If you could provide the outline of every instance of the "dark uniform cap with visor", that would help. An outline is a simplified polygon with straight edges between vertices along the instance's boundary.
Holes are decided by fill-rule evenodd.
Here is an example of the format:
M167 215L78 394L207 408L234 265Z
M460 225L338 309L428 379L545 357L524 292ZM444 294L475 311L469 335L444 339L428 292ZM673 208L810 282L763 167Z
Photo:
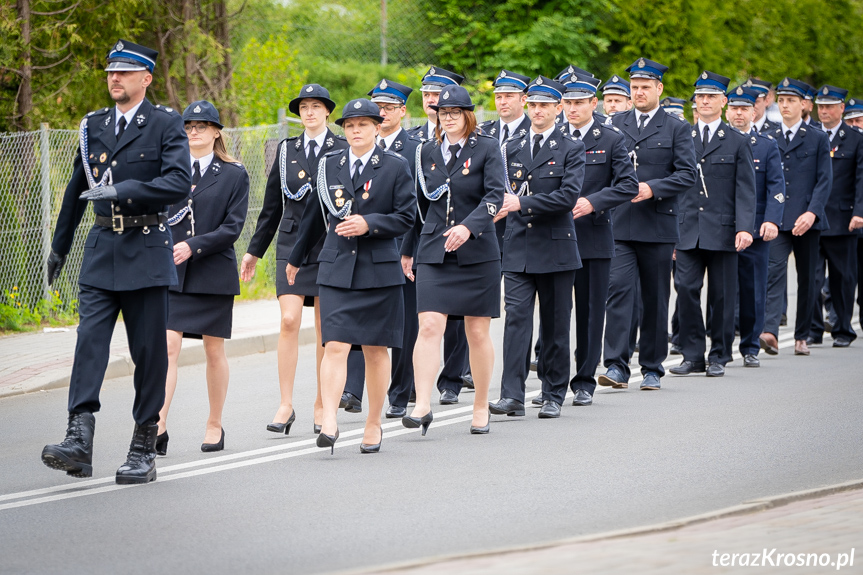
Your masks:
M105 71L109 72L116 71L148 71L152 73L156 63L158 52L149 48L120 39L111 49L106 58L107 64Z

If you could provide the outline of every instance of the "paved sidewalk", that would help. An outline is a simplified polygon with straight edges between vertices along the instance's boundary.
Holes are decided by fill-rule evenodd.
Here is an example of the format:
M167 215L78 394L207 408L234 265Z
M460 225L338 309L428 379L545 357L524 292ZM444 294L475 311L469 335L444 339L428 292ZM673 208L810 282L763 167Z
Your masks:
M0 398L41 390L68 386L77 337L76 326L70 326L67 330L16 334L0 337ZM237 303L234 307L232 339L226 341L226 351L229 357L268 352L276 349L279 329L280 313L277 299ZM118 321L111 343L111 353L105 379L132 375L134 367L130 357L124 325ZM203 343L199 340L185 339L180 357L180 365L189 365L204 362ZM314 339L314 314L312 308L304 308L300 334L300 345L312 343Z
M748 502L740 506L678 521L625 531L594 535L521 550L482 553L462 558L433 559L413 564L358 572L363 574L412 575L451 573L462 575L637 574L685 574L689 575L756 572L805 574L834 572L863 573L863 480L837 486ZM786 564L786 554L792 554L791 565ZM469 527L464 536L470 537ZM525 508L522 513L533 512Z

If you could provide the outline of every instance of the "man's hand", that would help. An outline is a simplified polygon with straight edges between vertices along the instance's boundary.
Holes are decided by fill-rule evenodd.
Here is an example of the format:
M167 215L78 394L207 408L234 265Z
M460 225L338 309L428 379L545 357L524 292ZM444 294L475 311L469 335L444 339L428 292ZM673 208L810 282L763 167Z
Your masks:
M287 264L286 269L286 274L289 285L294 285L296 276L300 268L295 267L290 264Z
M242 281L249 281L254 277L257 261L260 259L246 252L242 259L240 273L240 277Z
M118 197L116 189L114 186L101 186L84 192L79 196L79 200L85 201L116 200Z
M777 237L778 237L778 228L775 223L769 222L763 222L760 229L760 233L762 240L767 241L771 241Z
M753 240L753 235L745 231L741 231L737 232L735 240L735 247L737 252L741 252L751 245Z
M58 254L52 250L49 255L47 261L47 282L50 287L54 281L57 280L64 264L67 256Z
M335 227L335 232L339 235L345 237L352 237L364 235L369 232L369 227L363 216L356 214L348 216L340 223Z
M520 199L518 195L512 194L504 194L504 201L501 210L508 213L513 212L517 212L521 210Z
M175 265L178 265L183 262L189 259L192 255L192 251L186 242L181 242L173 246L173 257Z
M509 212L505 209L501 208L493 218L493 222L495 223L503 219L508 216Z
M796 221L793 229L792 230L792 234L796 236L801 236L807 232L815 222L816 217L814 213L807 211L800 215Z
M573 219L577 219L586 215L592 214L595 210L593 206L587 198L580 197L572 211Z
M445 245L445 252L451 252L456 250L460 247L470 238L470 230L465 226L460 224L451 228L442 234L447 238Z
M639 188L638 195L630 201L633 203L636 203L653 198L654 196L652 190L648 184L644 182L639 182Z
M414 274L412 270L414 258L407 256L402 255L401 258L401 264L403 272L405 277L411 281L415 280Z
M854 231L863 228L863 217L857 216L853 216L849 225L849 231Z

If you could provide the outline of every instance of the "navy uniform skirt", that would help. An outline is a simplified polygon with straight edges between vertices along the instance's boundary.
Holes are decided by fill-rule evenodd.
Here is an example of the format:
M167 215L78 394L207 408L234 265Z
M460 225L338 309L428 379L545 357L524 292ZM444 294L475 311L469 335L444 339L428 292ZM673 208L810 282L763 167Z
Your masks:
M418 313L429 311L447 314L450 319L459 319L465 316L496 318L500 316L501 296L501 264L498 260L463 266L458 266L456 253L452 252L445 255L443 264L418 264L416 274L417 303Z
M318 297L319 293L319 287L316 282L318 273L319 263L312 263L306 264L300 267L295 279L294 285L289 285L286 274L287 260L276 260L276 282L277 296L286 295L296 295L305 296L303 305L306 307L313 307L314 303L314 297Z
M209 336L230 339L232 328L232 312L235 295L185 293L168 291L168 314L167 329L183 333L183 337L201 339L204 335Z
M394 348L401 348L404 328L404 299L401 285L368 289L346 289L320 285L319 288L322 340L324 344L330 341L349 343L355 346L367 345Z

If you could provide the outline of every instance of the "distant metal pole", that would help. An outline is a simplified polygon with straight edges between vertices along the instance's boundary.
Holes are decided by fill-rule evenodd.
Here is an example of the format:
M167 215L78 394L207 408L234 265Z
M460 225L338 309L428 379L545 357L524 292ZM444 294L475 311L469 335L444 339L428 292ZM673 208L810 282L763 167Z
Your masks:
M50 289L47 279L47 256L50 252L51 224L51 198L50 175L50 156L49 127L48 123L42 123L40 130L41 179L41 212L42 223L41 227L42 245L42 274L43 293L46 300L50 301Z
M388 64L387 43L387 0L381 0L381 65L384 66Z
M279 139L284 141L288 136L288 123L285 108L278 108Z

